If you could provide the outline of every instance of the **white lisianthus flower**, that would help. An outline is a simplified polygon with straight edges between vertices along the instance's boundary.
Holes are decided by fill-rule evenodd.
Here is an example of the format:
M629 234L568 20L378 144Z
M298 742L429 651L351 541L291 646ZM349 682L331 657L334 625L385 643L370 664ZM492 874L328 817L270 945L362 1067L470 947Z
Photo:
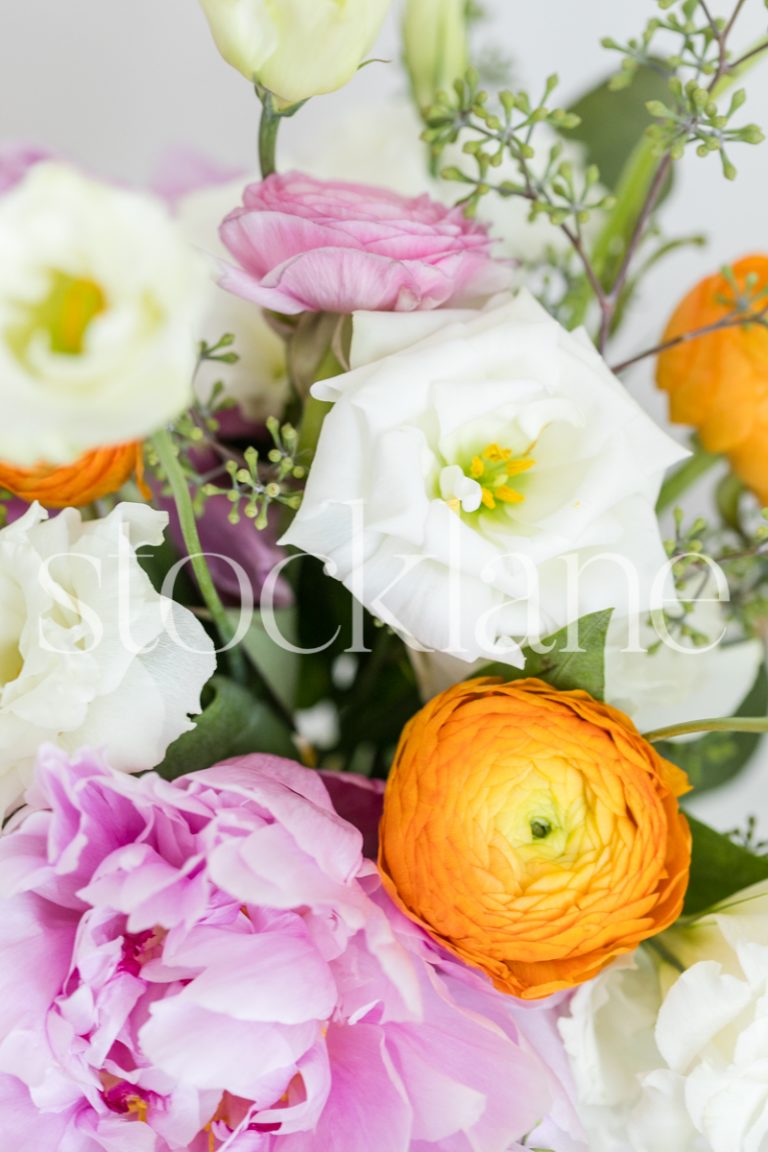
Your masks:
M726 628L724 611L710 588L696 602L687 622L707 640L699 648L683 636L671 634L661 621L659 631L645 617L637 621L617 620L610 626L605 651L605 700L629 715L641 732L667 727L688 719L733 716L753 686L764 657L762 644L758 639L724 644Z
M352 372L314 386L313 396L335 403L325 420L301 508L283 541L327 560L328 570L374 613L399 632L409 644L471 661L484 657L522 666L520 639L538 639L586 613L613 606L619 616L644 611L670 595L663 578L666 559L653 509L664 471L686 454L631 401L583 333L567 333L525 292L477 312L356 315L352 348Z
M38 503L0 532L0 816L18 802L32 774L35 755L41 743L51 741L73 753L84 745L105 750L113 767L131 772L152 768L161 761L168 746L192 725L188 714L199 712L201 690L216 668L212 641L191 612L155 590L139 562L140 548L161 543L168 516L144 505L123 503L102 520L83 521L77 509L66 509L50 520Z
M208 278L204 263L187 245L161 204L151 197L98 183L64 164L48 161L34 166L16 187L0 197L0 403L8 416L0 426L0 459L22 466L70 463L90 449L145 437L181 411L192 400L192 380L197 354L197 326L205 301Z
M569 1055L591 1152L657 1152L661 1147L681 1152L763 1152L768 1145L768 884L762 883L733 896L708 914L663 933L661 955L645 945L578 990L570 1003L570 1014L560 1021L560 1029Z
M207 400L215 383L221 380L225 390L224 395L236 402L247 419L257 422L282 413L289 394L284 341L270 328L261 310L251 302L220 288L212 273L206 314L200 327L200 337L214 345L225 332L235 336L234 348L239 360L222 371L221 364L214 362L201 365L195 377L195 389L200 399ZM193 247L209 258L213 274L217 262L229 257L218 235L219 226L224 218L242 198L243 187L248 181L244 178L210 185L192 191L177 202L176 213L182 233Z
M200 0L222 58L250 81L260 83L287 105L340 88L350 80L374 44L390 5L390 0L282 0L279 4L266 0Z

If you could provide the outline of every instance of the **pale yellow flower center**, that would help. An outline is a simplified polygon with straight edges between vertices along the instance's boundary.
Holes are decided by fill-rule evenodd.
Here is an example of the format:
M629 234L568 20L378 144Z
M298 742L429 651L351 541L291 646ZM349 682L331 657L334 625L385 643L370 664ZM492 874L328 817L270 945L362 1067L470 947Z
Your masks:
M535 461L527 448L523 453L515 454L512 449L493 442L469 457L444 467L439 476L439 488L441 496L454 512L472 515L481 511L491 512L523 503L525 499L525 487L524 476L534 466Z
M511 450L493 443L472 458L468 471L469 476L480 484L482 505L489 510L495 509L498 501L504 504L518 504L523 502L525 498L524 494L515 484L516 479L531 469L535 463L534 459L528 455L514 456Z
M19 321L7 334L9 343L20 359L24 358L33 339L41 332L47 334L51 352L61 355L74 356L83 354L86 333L93 320L107 309L107 301L102 288L92 279L74 276L53 268L47 293L35 304L24 304L20 309Z

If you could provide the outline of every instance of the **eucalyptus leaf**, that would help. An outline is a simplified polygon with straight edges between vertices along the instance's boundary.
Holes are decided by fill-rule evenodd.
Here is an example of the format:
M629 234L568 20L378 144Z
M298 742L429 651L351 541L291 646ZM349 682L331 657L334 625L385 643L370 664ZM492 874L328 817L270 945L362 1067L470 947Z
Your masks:
M181 736L170 746L163 761L156 770L164 779L172 780L187 773L203 770L227 758L255 752L269 753L296 759L297 752L290 735L283 723L271 712L267 705L241 686L221 676L215 676L205 688L204 711L197 717L194 728Z
M705 824L689 816L693 840L693 850L690 879L683 910L686 915L700 914L713 905L754 884L768 879L768 857L754 854Z
M631 85L617 90L611 89L611 77L585 93L568 109L579 117L579 124L563 133L569 138L578 140L585 147L587 162L598 166L603 185L613 191L617 188L621 176L635 146L653 121L647 107L649 102L663 100L669 96L668 73L648 65L640 65L635 72ZM665 189L665 196L670 191L671 183Z
M525 678L539 678L559 690L582 689L598 700L603 700L605 687L604 666L604 653L607 635L613 609L608 609L583 616L577 621L546 638L535 647L524 647L525 667L520 670L498 662L485 666L477 675L502 677L508 681Z
M762 738L760 733L712 732L693 741L659 741L655 746L660 755L674 763L686 772L695 791L699 793L715 788L733 779L744 769L757 748ZM735 714L741 717L768 715L768 675L762 666L753 685Z

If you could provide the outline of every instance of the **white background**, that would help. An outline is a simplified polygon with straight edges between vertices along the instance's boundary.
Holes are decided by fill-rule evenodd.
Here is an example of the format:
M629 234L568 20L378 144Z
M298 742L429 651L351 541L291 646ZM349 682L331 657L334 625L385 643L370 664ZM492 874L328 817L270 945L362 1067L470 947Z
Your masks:
M167 149L183 144L236 167L254 166L257 106L248 84L218 58L197 0L4 0L0 7L0 136L46 145L105 175L132 182L146 181ZM733 185L722 180L717 160L688 157L664 217L669 233L707 232L712 240L706 251L688 251L664 264L631 319L627 348L652 344L672 304L695 278L749 251L768 250L767 222L768 146L733 150L740 177ZM488 0L493 22L483 35L514 60L515 81L537 89L552 70L560 73L564 104L611 70L614 59L598 46L601 35L623 38L637 32L656 9L653 0ZM370 109L370 134L377 133L377 108L383 96L404 89L398 60L396 9L374 54L389 57L393 63L368 66L343 93L315 101L289 128L287 147L292 147L291 133L310 138L320 119L334 117L351 102ZM699 803L702 814L725 828L741 823L748 812L760 812L764 836L768 831L768 757L764 756L733 786ZM744 113L768 128L768 62L748 79L750 98ZM746 46L765 33L768 20L763 0L747 0L738 40ZM632 384L656 412L662 411L642 376ZM732 4L714 1L714 12L727 14Z

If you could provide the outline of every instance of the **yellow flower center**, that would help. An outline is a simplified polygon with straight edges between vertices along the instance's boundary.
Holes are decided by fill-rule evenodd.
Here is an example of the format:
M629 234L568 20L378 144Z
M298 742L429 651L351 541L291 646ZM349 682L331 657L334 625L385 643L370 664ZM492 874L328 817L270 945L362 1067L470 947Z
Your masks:
M136 1116L137 1120L142 1123L147 1123L148 1106L146 1101L138 1096L127 1096L125 1101L127 1114Z
M489 510L494 510L499 502L506 504L521 504L525 498L524 493L514 486L514 481L533 467L536 461L528 455L514 456L512 450L493 443L485 447L480 454L473 457L469 467L469 476L480 484L482 505Z
M24 358L34 337L41 331L47 334L51 352L61 355L74 356L82 354L86 335L92 321L106 310L107 302L102 288L94 281L88 278L76 277L58 270L51 270L49 291L36 304L23 306L18 324L7 333L9 343L20 359Z

